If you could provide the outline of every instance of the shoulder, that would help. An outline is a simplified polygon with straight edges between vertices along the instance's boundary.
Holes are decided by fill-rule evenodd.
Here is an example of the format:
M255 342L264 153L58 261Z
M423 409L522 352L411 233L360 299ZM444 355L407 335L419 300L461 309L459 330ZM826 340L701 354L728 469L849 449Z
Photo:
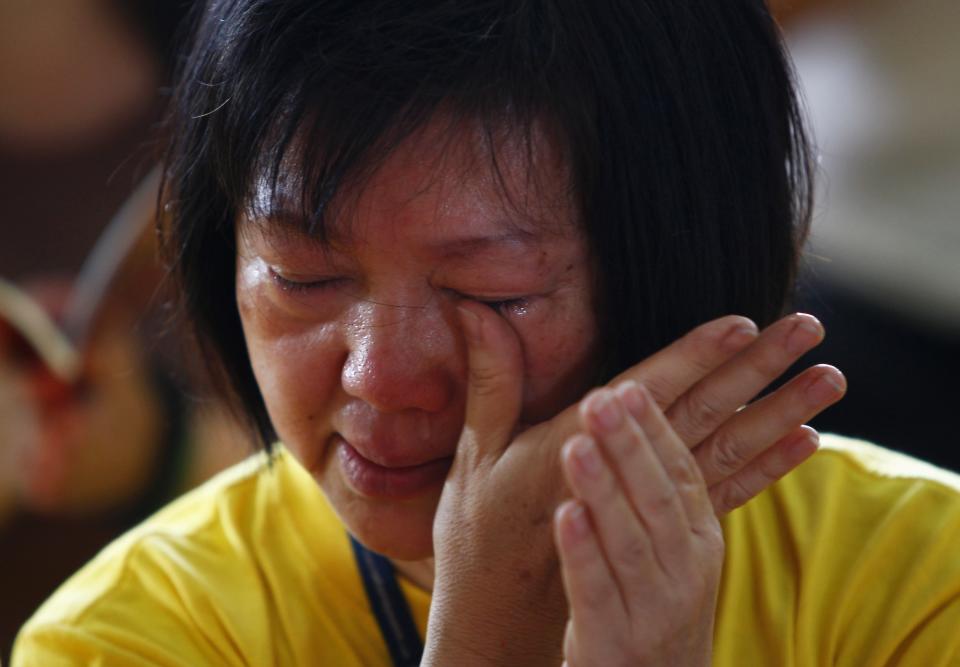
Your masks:
M280 446L271 460L261 453L237 465L171 504L113 543L59 589L22 629L14 648L13 667L88 664L115 665L148 664L155 665L382 664L385 654L354 563L347 533L311 475Z
M731 528L742 522L769 519L789 521L796 530L821 531L845 526L844 532L860 534L880 527L890 528L889 523L881 526L871 522L881 517L911 519L899 527L918 537L926 535L936 539L940 529L960 521L960 475L865 441L824 433L820 449L812 458L752 502L740 513L734 513L730 518Z
M861 440L826 434L816 455L745 507L741 514L734 513L725 524L734 537L762 527L763 532L753 535L770 545L778 543L806 562L809 567L841 568L846 564L863 566L865 556L878 556L885 563L883 579L888 579L898 573L910 572L924 558L933 559L943 575L949 574L960 590L960 559L954 550L938 549L937 545L956 545L960 534L960 476L911 457Z
M909 456L861 440L826 434L822 438L820 451L808 462L772 488L755 509L772 519L774 509L782 521L789 521L799 549L811 549L815 546L808 539L825 540L828 536L835 547L843 547L832 560L840 561L846 553L876 553L883 546L876 541L882 536L897 544L896 550L901 553L925 551L935 544L960 537L960 476ZM942 558L942 567L960 575L960 558Z
M726 602L728 613L764 614L785 624L783 630L802 643L811 663L865 664L871 655L879 665L906 656L930 661L960 651L960 638L955 632L960 616L960 476L912 458L863 441L824 434L818 454L746 506L723 520L728 549L725 576L730 584Z
M257 569L254 554L263 523L262 510L272 487L270 480L284 464L282 457L272 464L260 453L231 468L172 503L106 547L102 552L58 589L24 626L17 640L13 665L58 664L59 656L102 658L107 655L158 655L156 662L167 664L160 656L178 655L181 664L225 663L222 643L228 640L219 624L221 598L229 590L232 602L247 605L250 612L256 611Z
M876 483L890 482L893 487L903 486L928 488L935 493L942 493L949 497L960 498L960 475L904 454L887 449L866 441L832 434L823 434L820 451L812 460L808 475L823 467L843 466L849 474L870 479Z

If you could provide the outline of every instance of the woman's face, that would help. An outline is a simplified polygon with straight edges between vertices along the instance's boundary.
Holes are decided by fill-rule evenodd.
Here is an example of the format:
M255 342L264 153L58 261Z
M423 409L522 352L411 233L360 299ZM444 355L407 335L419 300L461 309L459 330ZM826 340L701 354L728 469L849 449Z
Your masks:
M274 426L287 447L312 474L349 530L368 546L399 560L413 560L432 556L432 522L447 471L456 449L464 419L467 360L456 307L461 298L490 302L514 330L523 348L523 424L545 420L579 398L587 388L596 342L596 328L591 306L591 275L586 244L577 227L565 168L547 140L535 139L532 149L503 140L496 147L498 174L478 133L468 128L451 134L434 123L401 144L356 194L337 205L325 245L271 221L246 217L238 223L237 301L253 369Z

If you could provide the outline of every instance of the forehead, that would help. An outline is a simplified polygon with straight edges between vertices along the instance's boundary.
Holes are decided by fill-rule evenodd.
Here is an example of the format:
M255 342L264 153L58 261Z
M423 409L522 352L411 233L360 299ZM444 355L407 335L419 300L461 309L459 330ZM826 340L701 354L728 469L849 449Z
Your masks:
M566 161L558 143L538 124L522 130L507 125L492 129L478 122L453 121L440 116L396 144L377 163L358 170L345 179L324 209L319 233L312 233L313 217L306 212L304 174L311 171L294 165L303 164L300 158L286 158L275 183L260 177L242 220L257 222L273 231L318 238L322 245L352 244L376 236L419 237L425 244L459 238L462 251L471 251L470 239L482 240L490 236L517 242L537 237L576 235L579 227ZM311 154L302 146L297 155Z

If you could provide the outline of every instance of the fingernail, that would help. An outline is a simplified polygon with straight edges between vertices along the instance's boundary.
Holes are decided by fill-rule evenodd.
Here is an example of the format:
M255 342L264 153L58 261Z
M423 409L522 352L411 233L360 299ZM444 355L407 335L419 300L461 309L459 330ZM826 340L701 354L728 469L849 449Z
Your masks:
M819 376L808 388L806 393L810 401L815 404L820 404L832 400L844 392L842 381L837 378L833 372L826 372Z
M642 415L645 405L645 397L638 384L634 380L629 380L622 383L617 389L618 396L634 418L639 419Z
M601 470L601 462L595 446L591 440L584 438L575 443L573 449L573 453L578 465L584 473L593 478L598 477Z
M757 338L758 332L755 325L753 326L739 325L724 336L721 344L724 349L732 351L738 351Z
M823 332L821 328L806 320L802 320L794 328L789 335L787 340L786 347L789 352L794 355L800 355L810 348L822 338Z
M808 429L803 436L795 440L788 445L788 456L792 461L801 462L808 458L819 449L820 438L818 433L812 429Z
M478 343L482 343L482 322L480 317L475 313L461 306L457 306L460 316L461 324L466 336L471 342Z
M578 538L582 538L588 535L590 531L590 526L586 511L582 504L572 500L566 512L568 521L574 536Z
M622 414L617 401L609 392L604 391L596 395L591 406L592 411L600 425L605 431L612 432L619 428L622 422Z

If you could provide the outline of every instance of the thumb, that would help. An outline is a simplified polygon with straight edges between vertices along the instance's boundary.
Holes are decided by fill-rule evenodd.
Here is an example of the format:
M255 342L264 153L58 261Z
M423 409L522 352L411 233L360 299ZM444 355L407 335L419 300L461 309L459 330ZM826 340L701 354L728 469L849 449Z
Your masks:
M476 302L464 301L457 305L467 347L468 359L466 410L461 446L473 446L478 454L499 454L509 443L520 415L523 383L521 350L518 338L506 322L489 307Z

